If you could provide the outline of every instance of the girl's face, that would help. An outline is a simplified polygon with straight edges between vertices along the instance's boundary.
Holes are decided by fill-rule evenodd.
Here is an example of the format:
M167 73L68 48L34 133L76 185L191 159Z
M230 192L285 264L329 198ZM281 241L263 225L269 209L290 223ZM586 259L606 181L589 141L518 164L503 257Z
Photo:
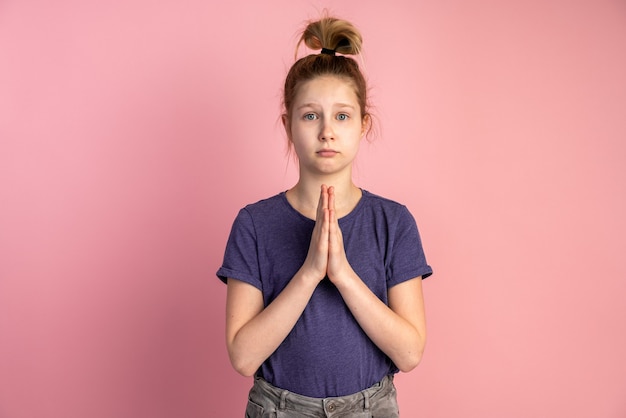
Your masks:
M294 100L290 118L283 114L283 122L289 138L299 159L300 169L312 174L334 174L346 171L350 173L352 163L358 151L360 141L366 132L368 117L361 117L361 111L352 83L343 78L328 75L318 77L300 84Z

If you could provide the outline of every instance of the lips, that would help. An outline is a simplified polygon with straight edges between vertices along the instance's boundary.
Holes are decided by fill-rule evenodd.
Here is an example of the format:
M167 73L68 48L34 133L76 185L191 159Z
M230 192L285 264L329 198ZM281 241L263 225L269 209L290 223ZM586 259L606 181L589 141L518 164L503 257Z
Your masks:
M332 157L339 153L338 152L334 150L329 149L325 149L323 150L317 151L317 154L322 157Z

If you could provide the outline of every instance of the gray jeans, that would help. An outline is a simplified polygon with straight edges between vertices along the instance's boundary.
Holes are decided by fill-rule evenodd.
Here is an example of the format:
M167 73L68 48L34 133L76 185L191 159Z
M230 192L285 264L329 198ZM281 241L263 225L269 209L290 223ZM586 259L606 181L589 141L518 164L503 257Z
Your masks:
M398 418L399 414L395 387L393 383L393 376L389 375L378 383L369 388L354 394L340 397L320 398L313 398L300 395L275 387L261 378L255 378L254 385L250 391L245 418L252 418L387 418Z

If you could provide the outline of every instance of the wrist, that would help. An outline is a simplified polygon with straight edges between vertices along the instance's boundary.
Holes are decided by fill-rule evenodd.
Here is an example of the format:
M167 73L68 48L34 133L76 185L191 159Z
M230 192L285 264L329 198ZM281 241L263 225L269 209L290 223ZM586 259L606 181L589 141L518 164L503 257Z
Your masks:
M325 276L318 273L302 267L296 274L293 278L296 278L306 285L310 286L315 287L323 280Z
M350 268L346 271L337 273L330 276L329 274L329 278L337 288L341 291L348 288L359 281L360 279L353 270L354 269Z

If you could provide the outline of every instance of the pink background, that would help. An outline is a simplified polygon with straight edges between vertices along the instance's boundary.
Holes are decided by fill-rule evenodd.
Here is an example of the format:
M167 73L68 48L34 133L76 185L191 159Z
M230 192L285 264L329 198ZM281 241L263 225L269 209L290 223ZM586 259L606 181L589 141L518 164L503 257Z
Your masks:
M111 2L3 0L0 4L0 418L242 417L250 381L231 370L224 345L224 287L215 277L231 223L239 207L292 186L296 166L285 157L285 139L279 123L279 95L301 22L326 7L358 24L365 37L365 65L381 133L372 143L364 143L355 176L359 186L405 203L417 218L434 276L425 282L430 340L422 364L413 372L396 378L403 417L517 417L622 418L626 416L626 264L623 256L626 225L626 5L621 0L445 1L303 1L232 2L120 0Z

